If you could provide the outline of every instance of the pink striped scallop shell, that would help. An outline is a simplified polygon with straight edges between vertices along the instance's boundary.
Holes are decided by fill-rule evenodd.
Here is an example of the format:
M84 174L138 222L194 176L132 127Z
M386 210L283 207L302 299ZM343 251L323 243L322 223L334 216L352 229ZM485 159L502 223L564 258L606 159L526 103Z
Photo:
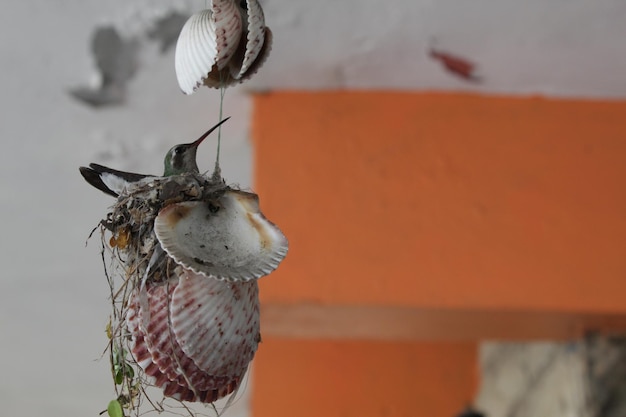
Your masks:
M164 395L186 401L198 401L210 403L231 393L238 387L256 351L260 337L259 325L258 287L255 281L243 283L229 283L212 279L177 266L173 278L166 283L148 283L145 288L138 287L131 296L126 318L127 327L131 335L131 351L136 361L154 385L163 389Z

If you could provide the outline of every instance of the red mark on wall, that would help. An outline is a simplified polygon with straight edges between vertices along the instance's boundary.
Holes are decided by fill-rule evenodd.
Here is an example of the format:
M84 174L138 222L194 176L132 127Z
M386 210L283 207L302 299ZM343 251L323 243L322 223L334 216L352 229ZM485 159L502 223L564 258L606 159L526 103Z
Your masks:
M476 65L473 63L461 57L431 48L429 54L432 58L441 62L446 70L459 77L466 80L480 83L481 79L476 72Z

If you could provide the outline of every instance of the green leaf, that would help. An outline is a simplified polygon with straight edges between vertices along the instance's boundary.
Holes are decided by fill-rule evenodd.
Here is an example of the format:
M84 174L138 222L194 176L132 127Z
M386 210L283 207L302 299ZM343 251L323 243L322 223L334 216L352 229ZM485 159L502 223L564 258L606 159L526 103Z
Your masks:
M134 377L134 370L132 366L128 364L125 364L125 372L126 376L130 379L133 379Z
M124 379L124 373L122 368L119 368L115 367L118 369L116 369L114 378L115 382L117 385L121 385Z
M109 417L124 417L124 413L123 412L122 407L118 400L111 400L108 405L107 410Z
M112 356L111 360L114 365L117 365L119 361L118 351L115 349L113 349L112 352Z

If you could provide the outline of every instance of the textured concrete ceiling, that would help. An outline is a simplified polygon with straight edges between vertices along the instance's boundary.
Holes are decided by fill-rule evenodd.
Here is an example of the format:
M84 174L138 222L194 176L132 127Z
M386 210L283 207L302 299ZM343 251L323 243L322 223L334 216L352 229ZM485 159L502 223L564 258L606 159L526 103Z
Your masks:
M587 96L620 98L626 96L626 3L622 0L553 0L549 1L485 0L390 0L383 2L372 0L295 0L267 0L263 2L268 25L275 31L275 41L271 58L255 80L253 85L270 88L382 88L432 90L452 90L459 89L489 93L542 94L560 96ZM430 47L462 57L476 64L482 79L481 83L469 83L443 70L441 64L428 55Z

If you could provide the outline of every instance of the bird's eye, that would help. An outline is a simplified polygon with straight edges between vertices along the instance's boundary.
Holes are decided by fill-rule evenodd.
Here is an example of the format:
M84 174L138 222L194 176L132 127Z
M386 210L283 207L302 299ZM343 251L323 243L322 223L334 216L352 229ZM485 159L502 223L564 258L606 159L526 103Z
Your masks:
M182 148L177 146L173 150L173 155L177 155L181 153L182 152Z

